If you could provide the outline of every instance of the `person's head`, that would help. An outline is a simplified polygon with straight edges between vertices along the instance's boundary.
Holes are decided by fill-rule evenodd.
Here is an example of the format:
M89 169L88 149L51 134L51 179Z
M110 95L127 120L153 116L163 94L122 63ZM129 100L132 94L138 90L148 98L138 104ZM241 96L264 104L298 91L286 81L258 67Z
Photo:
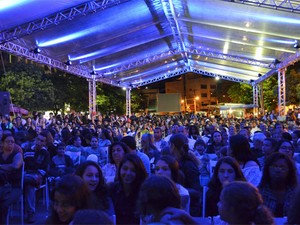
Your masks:
M261 187L270 186L271 184L278 183L285 184L286 187L295 187L297 184L297 179L296 170L291 158L286 154L278 152L275 152L266 158L265 164L263 170L261 181L259 185Z
M200 135L199 129L197 125L193 124L194 125L190 125L188 131L189 131L189 135L191 136L196 135L196 136Z
M179 127L180 127L178 123L174 123L172 126L171 133L173 134L177 134L178 132Z
M188 153L189 149L188 140L186 136L182 134L173 134L170 138L169 142L170 152L175 156L177 160L179 160L185 156Z
M230 136L232 136L236 134L236 129L234 125L230 125L228 129L229 135Z
M107 129L103 129L101 133L100 134L100 138L104 140L106 139L110 140L111 138L111 136L108 130Z
M91 139L90 143L91 147L91 148L96 149L98 148L98 137L96 136L92 136Z
M3 146L3 151L6 152L12 152L14 148L15 141L14 136L10 133L6 133L8 134L3 134L1 139Z
M218 204L218 209L221 219L231 224L273 224L273 218L270 212L263 204L263 200L257 188L247 182L240 181L236 181L228 184L224 187L221 193L220 200Z
M294 147L292 142L288 140L284 139L281 139L278 144L278 152L279 152L287 154L290 158L293 158L294 152Z
M165 156L161 156L157 161L155 167L155 175L158 175L165 176L171 179L176 183L178 182L179 174L179 164L177 160L173 157L169 155L163 155Z
M159 215L166 207L180 208L181 201L177 186L172 180L164 176L159 176L153 175L148 178L145 181L142 185L141 188L138 200L138 204L140 211L142 215L154 215L154 220L159 220Z
M60 156L64 156L65 152L66 146L64 142L61 142L57 144L57 155Z
M214 131L212 134L213 143L218 144L220 144L222 141L222 135L220 131Z
M82 137L80 135L76 135L74 136L74 140L73 144L75 147L79 147L82 146Z
M205 152L206 148L206 144L204 140L203 139L199 139L195 142L194 146L194 150L196 151L201 155L203 155Z
M267 131L267 127L265 123L261 122L263 123L260 123L259 127L260 129L263 133Z
M188 131L186 127L184 126L180 126L178 129L178 133L180 133L186 136L188 135Z
M119 165L122 160L126 154L130 152L128 147L125 143L121 142L113 142L108 148L108 158L110 163L114 164Z
M252 156L251 150L250 149L250 145L248 139L244 136L240 134L232 136L231 136L229 140L230 152L231 156L235 158L237 161L242 162L246 162L250 160Z
M134 137L130 136L126 136L122 138L121 141L122 142L126 144L129 148L130 151L132 151L136 150L136 142Z
M256 132L258 133L254 133L253 138L253 144L256 149L261 149L263 144L263 142L266 138L265 134L261 132Z
M242 172L238 163L234 158L227 156L218 160L218 161L214 169L212 177L208 185L209 187L220 190L225 184L235 181L246 181L246 180Z
M37 150L39 150L46 146L47 141L47 137L48 133L44 131L42 131L42 132L38 134L35 140L36 151Z
M127 154L126 154L120 164L118 171L118 176L120 181L123 186L126 186L131 187L131 191L135 191L139 190L140 186L147 176L147 173L143 163L139 157L135 154L129 154L131 153Z
M264 139L262 146L262 153L266 156L268 156L277 150L277 141L275 139L271 138L268 138Z
M154 140L157 141L161 140L162 138L162 129L160 127L156 127L154 130Z
M83 210L78 210L75 214L73 219L70 225L84 225L88 224L103 225L112 225L114 224L112 220L112 218L110 218L108 214L103 211L95 209L81 209Z
M80 164L78 168L77 169L75 174L81 177L87 185L90 190L93 191L97 192L102 191L102 189L106 187L105 184L104 178L101 170L99 166L96 162L88 160Z
M243 128L243 130L242 128L239 132L239 135L241 135L247 138L248 141L250 137L250 133L248 129Z
M145 152L146 150L146 154L148 153L147 151L154 145L153 142L154 144L154 139L153 135L149 133L146 133L142 135L141 140L141 147Z
M90 198L90 191L85 183L82 178L76 175L70 175L66 175L57 181L54 189L52 193L53 203L53 207L54 211L53 216L56 218L57 222L70 223L73 218L76 211L80 209L84 209L89 207L88 199Z

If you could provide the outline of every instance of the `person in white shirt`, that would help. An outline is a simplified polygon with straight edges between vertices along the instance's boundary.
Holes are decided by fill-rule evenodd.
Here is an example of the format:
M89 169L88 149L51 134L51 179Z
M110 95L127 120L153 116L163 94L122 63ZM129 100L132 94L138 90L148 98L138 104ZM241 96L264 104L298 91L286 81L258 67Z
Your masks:
M167 146L167 142L163 140L165 139L162 138L162 129L160 127L156 127L154 130L154 144L159 152L161 152L162 149Z

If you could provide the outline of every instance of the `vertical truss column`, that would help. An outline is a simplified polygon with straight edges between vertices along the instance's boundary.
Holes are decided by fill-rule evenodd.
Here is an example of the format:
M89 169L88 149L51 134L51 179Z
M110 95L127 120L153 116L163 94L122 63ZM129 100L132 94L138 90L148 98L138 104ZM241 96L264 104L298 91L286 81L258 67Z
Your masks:
M263 86L263 82L262 82L258 84L259 92L259 97L260 109L259 107L261 115L264 115L265 114L264 103L264 99Z
M126 115L130 117L131 115L131 88L126 88Z
M89 114L92 121L94 121L94 117L96 113L96 84L95 77L93 74L93 79L89 79L88 81L89 87Z
M258 98L259 89L258 91L258 85L254 84L256 85L253 85L253 104L255 108L253 108L253 110L254 116L258 116L258 105L259 107Z
M285 73L286 69L284 68L279 70L278 71L278 115L284 115L285 113L286 100L285 79Z

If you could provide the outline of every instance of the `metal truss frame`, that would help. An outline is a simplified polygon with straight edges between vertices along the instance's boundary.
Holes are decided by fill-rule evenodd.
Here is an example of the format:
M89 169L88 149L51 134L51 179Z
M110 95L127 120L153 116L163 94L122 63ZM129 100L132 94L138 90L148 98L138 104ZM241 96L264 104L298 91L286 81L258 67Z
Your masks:
M282 69L278 70L278 115L284 115L286 103L286 90L285 73L286 69Z
M26 48L20 46L11 42L7 42L3 44L0 44L0 49L7 52L11 53L15 55L25 57L30 60L56 68L69 73L72 74L86 78L91 78L91 76L88 71L88 68L84 66L76 66L66 65L66 64L59 61L43 55L34 53Z
M222 53L215 51L207 51L200 48L190 47L186 49L189 54L194 54L212 58L220 59L228 61L236 62L240 63L247 64L264 68L274 68L276 67L272 64L269 64L264 62L251 59L243 57L240 57Z
M103 10L110 7L129 1L130 0L93 0L95 1L90 1L62 11L55 13L37 20L32 21L18 26L13 28L1 31L0 36L0 44L6 42L10 41L15 40L38 31L50 28L59 24L65 22L91 14L97 12L95 11Z
M183 6L181 1L176 4L176 10L173 3L174 0L162 0L161 2L166 16L170 24L174 38L174 39L177 43L178 49L181 53L186 63L189 64L187 54L182 36L180 29L179 22L177 19L176 14L183 14L184 12L184 6Z
M249 81L247 80L236 78L228 76L226 76L219 74L214 73L205 71L194 67L192 67L190 72L192 72L202 75L213 77L220 77L218 78L228 80L230 81L242 83L249 84Z
M130 117L131 115L131 88L126 88L126 115Z
M184 74L190 72L190 69L189 69L186 67L182 69L174 72L169 73L165 75L160 76L150 79L144 81L139 83L136 83L130 86L134 87L138 87L149 84L160 81L170 78L178 76L182 74Z
M252 86L253 88L253 104L257 106L259 106L258 100L259 98L259 90L258 85L254 85ZM258 116L258 108L254 108L254 115L257 116Z
M104 76L119 73L124 71L127 70L133 69L137 67L146 65L150 63L153 63L159 60L162 60L169 57L174 56L177 54L179 54L181 53L177 50L169 50L169 51L161 53L156 55L150 56L144 59L129 63L128 64L119 66L109 70L105 70L101 71L101 74Z
M246 4L269 8L277 10L287 11L295 13L300 13L300 3L298 0L297 2L293 0L224 0L233 2Z
M94 74L92 78L93 79L88 79L89 91L89 113L92 120L93 120L94 116L94 111L95 113L97 109L96 108L96 83L94 75L95 76Z

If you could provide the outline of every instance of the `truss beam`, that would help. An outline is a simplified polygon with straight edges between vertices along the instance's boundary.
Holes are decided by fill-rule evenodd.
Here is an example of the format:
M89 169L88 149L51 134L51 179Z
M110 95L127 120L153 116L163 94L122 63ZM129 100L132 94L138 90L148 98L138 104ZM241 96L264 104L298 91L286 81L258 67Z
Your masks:
M160 81L174 77L178 76L182 74L184 74L188 72L190 72L191 71L187 68L183 68L183 69L175 71L176 72L172 72L165 75L160 76L150 79L143 81L144 82L135 83L132 85L131 86L131 87L135 88L133 87L138 87L142 86L156 82Z
M129 118L131 115L131 88L126 88L126 114Z
M94 120L94 114L96 111L96 83L94 75L92 79L88 79L89 91L89 110L90 118L91 118L93 122Z
M2 50L18 56L24 57L30 60L56 68L69 73L72 74L83 77L88 78L92 77L91 76L88 71L88 68L83 66L74 66L66 65L66 64L59 61L43 55L41 54L36 54L26 48L22 47L11 42L7 42L3 44L0 44L0 49Z
M222 53L215 51L207 51L203 49L199 48L197 48L191 47L193 48L188 48L186 49L189 55L190 54L194 54L207 57L219 59L240 63L256 66L264 68L274 68L276 67L272 64L269 64L264 62L251 59L243 57L240 57Z
M177 20L176 14L184 14L184 7L181 1L176 2L176 10L173 1L175 0L162 0L162 5L166 16L170 24L174 38L174 39L177 43L178 48L180 52L181 52L186 63L188 64L188 59L182 35L180 31L181 29L179 24L179 20Z
M228 76L226 76L219 74L214 73L205 71L194 67L193 67L190 69L192 70L187 72L192 72L203 75L213 77L220 77L218 78L223 79L235 82L244 83L249 84L249 81L247 80L237 78Z
M253 105L259 106L258 100L259 98L259 92L258 85L253 85ZM258 108L254 108L254 115L257 116L258 116Z
M285 74L286 69L280 69L282 70L278 70L278 115L285 115L286 97L286 91Z
M270 8L278 10L287 11L296 13L300 13L300 3L299 1L291 0L233 0L237 3L240 3L262 7ZM227 1L231 1L232 3L232 0L224 0Z
M128 70L147 65L151 63L155 63L156 61L163 60L170 57L174 57L178 54L180 54L181 53L177 50L172 50L152 56L148 57L144 59L129 63L130 64L123 65L119 67L115 67L115 68L109 70L105 70L101 71L101 74L103 74L103 76L110 75L122 72Z
M39 31L50 28L59 24L65 22L88 15L107 8L129 1L130 0L93 0L95 1L90 1L86 3L55 13L43 18L29 22L13 28L5 30L0 33L0 44L6 42L18 39L25 36L33 33Z

